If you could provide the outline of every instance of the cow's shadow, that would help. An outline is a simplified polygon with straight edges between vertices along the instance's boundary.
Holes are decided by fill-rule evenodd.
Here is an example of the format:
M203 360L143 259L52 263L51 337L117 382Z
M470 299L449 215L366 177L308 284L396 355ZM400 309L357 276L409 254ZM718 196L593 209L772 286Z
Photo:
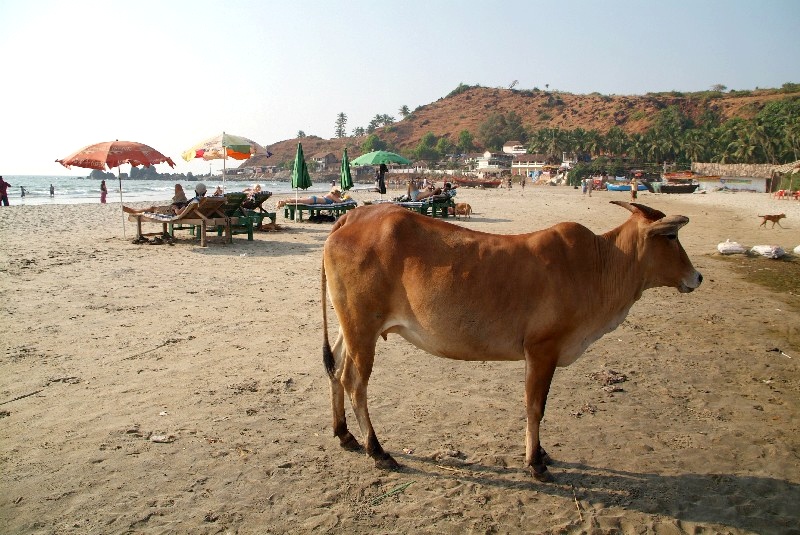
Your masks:
M646 514L671 516L682 521L719 524L750 531L800 532L800 485L784 480L767 477L729 474L695 474L663 475L655 473L641 473L595 467L580 463L557 462L550 468L557 481L553 483L541 483L526 475L522 468L504 468L471 463L451 472L443 472L437 461L413 456L398 455L404 473L427 475L431 477L452 477L482 485L514 490L534 490L539 493L639 511Z

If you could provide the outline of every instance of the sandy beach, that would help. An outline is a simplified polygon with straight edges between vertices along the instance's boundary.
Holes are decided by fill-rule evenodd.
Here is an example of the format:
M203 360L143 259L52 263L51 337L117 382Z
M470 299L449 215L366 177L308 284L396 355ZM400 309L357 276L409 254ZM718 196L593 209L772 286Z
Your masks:
M134 224L127 222L125 239L118 203L0 208L0 329L4 346L0 366L0 532L9 534L158 533L659 533L800 533L800 312L786 296L747 282L716 254L717 243L730 239L746 245L777 244L789 252L800 243L800 202L774 199L766 194L717 192L704 195L639 195L639 203L691 218L679 238L706 280L697 291L685 295L667 287L647 291L621 326L594 344L574 365L556 371L543 424L543 444L555 460L553 485L538 483L524 472L523 363L459 363L429 356L397 336L379 342L370 388L371 416L382 444L404 467L398 472L379 471L365 455L343 451L332 434L328 384L321 358L322 321L319 284L322 247L332 224L286 222L280 212L278 231L235 236L232 245L215 238L203 249L184 230L174 245L133 245ZM594 192L591 199L570 187L516 187L511 190L460 190L456 200L472 204L474 217L453 222L477 230L505 234L531 232L562 221L578 221L600 234L624 222L630 213L608 201L630 199L620 192ZM759 214L783 212L782 228L759 228ZM611 370L625 378L616 388L603 388ZM374 199L376 194L358 191L357 200ZM351 430L358 430L347 402Z

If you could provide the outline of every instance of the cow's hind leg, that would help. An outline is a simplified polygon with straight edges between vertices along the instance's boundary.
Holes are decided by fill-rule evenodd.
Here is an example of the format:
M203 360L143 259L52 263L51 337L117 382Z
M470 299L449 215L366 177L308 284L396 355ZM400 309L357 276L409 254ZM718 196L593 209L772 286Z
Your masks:
M351 451L361 451L363 448L356 439L349 431L347 427L344 404L344 387L342 383L342 377L345 361L347 357L341 330L333 347L332 354L334 366L329 375L332 411L333 415L333 428L334 434L340 441L340 445L344 448Z
M375 462L376 467L383 469L398 469L399 465L392 456L384 451L378 440L369 416L367 404L367 387L374 360L374 340L371 348L356 350L352 353L348 353L344 366L342 377L342 383L349 396L364 439L367 453Z
M555 362L539 354L537 359L529 352L526 357L526 369L525 394L527 416L526 439L526 465L537 480L544 482L552 482L553 478L546 466L552 460L542 447L540 441L540 424L544 414L547 396L555 369Z

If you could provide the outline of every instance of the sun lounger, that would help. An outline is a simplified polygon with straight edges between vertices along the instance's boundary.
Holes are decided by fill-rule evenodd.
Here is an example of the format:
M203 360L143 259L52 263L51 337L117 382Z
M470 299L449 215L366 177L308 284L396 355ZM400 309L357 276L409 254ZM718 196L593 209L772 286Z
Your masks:
M450 216L450 208L455 208L455 203L451 195L441 194L428 197L420 201L398 201L380 200L372 201L370 204L391 203L419 213L423 215L427 215L434 217L446 218Z
M273 224L276 222L277 216L277 212L270 212L263 208L263 203L272 196L272 192L266 191L262 191L245 201L242 206L246 214L253 220L253 224L255 228L261 228L263 223L263 219L269 218Z
M338 218L349 210L357 206L357 202L351 199L344 202L329 204L291 204L287 203L284 207L284 218L295 220L296 213L301 222L303 219L303 211L308 212L310 217L318 215L325 210Z
M198 229L202 248L207 246L207 228L230 223L230 218L226 218L220 209L225 203L225 197L208 197L200 199L200 203L192 203L179 215L173 215L148 212L137 214L129 214L128 220L137 223L137 239L143 238L142 223L162 223L162 234L167 234L174 237L174 231L184 228Z
M245 212L243 206L248 199L248 195L243 192L232 192L224 195L225 203L221 206L220 210L226 219L225 223L217 226L218 235L221 236L224 230L230 241L232 241L232 235L235 234L247 233L249 242L253 240L253 221Z

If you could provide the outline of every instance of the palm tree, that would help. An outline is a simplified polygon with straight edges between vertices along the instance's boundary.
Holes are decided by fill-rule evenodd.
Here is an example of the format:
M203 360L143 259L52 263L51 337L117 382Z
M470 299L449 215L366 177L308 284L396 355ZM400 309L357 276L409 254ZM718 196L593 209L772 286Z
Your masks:
M629 140L627 134L622 129L617 126L613 126L605 135L605 145L613 156L620 156L624 154L626 146L628 145Z
M681 149L690 161L703 161L703 157L706 149L704 134L698 129L688 131L684 137L681 147Z
M645 157L647 152L646 143L644 135L640 134L632 134L628 148L628 152L631 157L635 160L642 161Z
M408 106L407 105L403 105L399 110L399 114L404 118L409 117L407 116L411 113Z

